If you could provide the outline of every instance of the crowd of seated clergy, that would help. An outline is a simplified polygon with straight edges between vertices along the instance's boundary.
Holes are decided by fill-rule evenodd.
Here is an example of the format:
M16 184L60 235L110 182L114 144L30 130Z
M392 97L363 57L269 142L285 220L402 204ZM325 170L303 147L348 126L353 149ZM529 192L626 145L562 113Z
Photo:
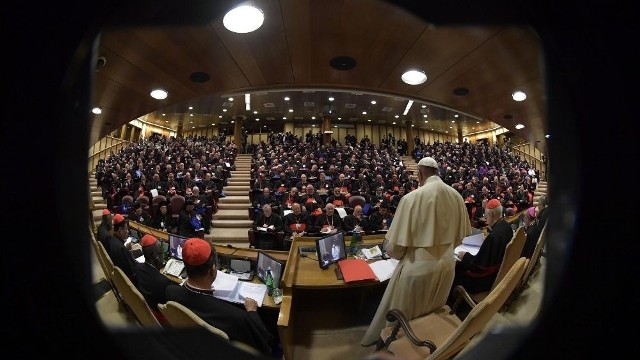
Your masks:
M196 203L196 212L200 214L204 231L209 231L211 212L215 212L218 199L223 196L222 187L225 186L231 170L235 169L235 158L238 150L234 142L225 142L220 136L210 139L202 136L196 137L190 136L182 138L168 137L154 134L148 138L131 143L118 152L110 154L106 159L99 161L96 167L96 178L109 210L141 221L147 225L153 226L154 222L149 218L155 218L161 203L166 206L171 219L177 217L185 207L183 202L182 208L172 209L171 197L179 195ZM200 207L209 209L207 213L200 213ZM171 232L177 232L176 223ZM153 199L157 197L165 197L157 201ZM167 226L158 225L166 230Z

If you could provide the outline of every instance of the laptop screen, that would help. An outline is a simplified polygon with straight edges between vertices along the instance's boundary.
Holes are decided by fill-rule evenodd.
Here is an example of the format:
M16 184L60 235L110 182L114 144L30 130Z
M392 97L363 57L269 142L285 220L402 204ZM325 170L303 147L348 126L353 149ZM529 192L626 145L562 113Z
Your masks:
M269 268L271 271L274 283L274 287L280 287L280 283L283 270L284 267L282 263L277 260L269 255L265 253L260 251L257 258L257 273L258 277L262 282L266 284L266 272Z
M334 263L347 258L344 236L344 232L337 232L337 233L324 236L316 240L316 248L319 265L323 269L325 269Z
M184 243L187 239L188 238L184 237L174 234L169 234L169 250L171 257L181 260L183 260L182 255L182 248Z

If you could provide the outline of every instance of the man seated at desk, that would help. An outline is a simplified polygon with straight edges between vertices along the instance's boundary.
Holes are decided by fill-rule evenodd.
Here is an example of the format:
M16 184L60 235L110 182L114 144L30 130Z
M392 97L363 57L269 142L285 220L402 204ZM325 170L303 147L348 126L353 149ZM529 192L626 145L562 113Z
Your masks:
M219 265L216 251L207 241L197 238L190 238L185 241L183 249L183 259L187 276L183 285L169 285L166 290L167 301L175 301L185 306L208 323L226 333L231 341L236 341L246 344L267 355L271 353L274 337L267 329L257 311L258 306L256 300L249 298L245 298L244 305L245 310L217 298L213 295L215 290L212 285L216 278Z
M307 212L302 212L302 208L300 204L296 202L292 204L292 212L288 214L284 217L284 225L283 229L286 237L290 238L293 237L304 236L308 233L310 225L310 218Z
M262 213L258 215L253 224L253 229L255 232L256 241L259 249L276 249L276 243L277 233L282 232L284 224L282 218L277 214L273 212L270 204L265 204L262 208Z

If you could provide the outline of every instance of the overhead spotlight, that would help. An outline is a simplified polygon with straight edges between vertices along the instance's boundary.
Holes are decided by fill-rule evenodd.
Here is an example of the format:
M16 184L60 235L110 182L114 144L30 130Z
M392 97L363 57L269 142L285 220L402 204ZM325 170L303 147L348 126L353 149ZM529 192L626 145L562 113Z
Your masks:
M329 97L328 100L330 101L334 101L334 97Z
M514 127L517 129L521 129L525 127L526 126L522 124L518 124Z
M419 85L423 83L427 80L427 76L425 72L421 70L413 69L405 72L401 77L402 81L410 85Z
M546 136L545 134L545 138L548 138L546 139L550 138L550 136L548 133Z
M230 31L237 33L248 33L257 30L264 23L264 13L259 9L250 5L241 5L227 12L223 19L224 26Z
M233 100L234 102L234 98L233 97L229 97L228 100L232 102Z
M92 109L92 113L97 115L100 114L101 114L102 110L100 107L95 107Z
M514 101L519 101L517 102L523 101L525 100L527 96L526 93L520 90L517 90L512 93L512 97Z
M377 102L374 100L372 100L371 103L373 105L375 105Z
M226 112L227 112L227 109L226 108L221 111Z
M284 98L285 101L289 101L291 99L287 96L285 97Z
M150 96L155 99L162 100L167 98L168 97L168 93L164 90L160 89L155 89L150 92Z

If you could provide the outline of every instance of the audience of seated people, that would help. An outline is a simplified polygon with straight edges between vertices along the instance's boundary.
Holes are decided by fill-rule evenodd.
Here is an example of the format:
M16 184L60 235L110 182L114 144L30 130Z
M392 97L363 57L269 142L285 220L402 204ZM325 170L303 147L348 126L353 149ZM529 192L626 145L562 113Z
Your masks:
M127 210L127 215L131 215L128 210L121 207L122 198L127 195L133 197L135 205L139 196L146 196L148 200L153 200L154 194L165 196L169 204L172 196L177 195L186 196L188 191L193 195L193 188L197 186L200 191L194 195L205 208L210 205L213 214L217 210L216 201L223 196L220 191L226 182L230 171L235 167L236 145L231 142L224 142L219 138L209 139L203 136L196 137L188 136L183 138L167 137L154 134L150 137L130 144L120 151L112 154L101 162L99 183L103 196L107 201L107 208L114 213L120 213ZM143 223L150 226L152 221L147 219L146 212L152 212L148 205L142 204ZM204 231L208 231L210 226L210 214L206 212L203 224ZM132 220L140 222L140 216ZM177 215L172 213L168 206L169 215Z
M279 133L257 144L247 145L247 150L253 154L252 169L252 189L262 193L267 186L277 200L271 204L281 217L293 202L299 202L315 220L321 213L328 199L333 202L336 197L335 188L339 188L340 198L347 207L349 197L353 195L365 196L369 216L375 212L381 203L385 203L392 214L402 196L417 187L417 180L403 163L397 148L384 141L379 146L372 143L368 137L358 140L350 134L343 144L337 140L324 144L321 137L302 137L289 133ZM131 195L135 200L142 195L153 200L152 191L167 197L167 203L175 194L183 196L197 186L207 206L212 206L212 213L217 210L216 202L231 170L235 167L235 156L238 150L233 142L222 142L218 136L210 140L205 136L178 138L155 135L131 144L119 152L111 155L101 163L99 184L111 212L118 213L123 195ZM413 156L417 159L430 155L439 162L441 179L473 201L469 217L475 225L482 212L482 200L498 199L503 207L521 211L533 205L533 193L538 182L539 172L505 146L482 143L471 144L465 141L461 144L447 142L417 143ZM210 218L205 218L202 227L209 231ZM298 198L294 186L300 194Z

